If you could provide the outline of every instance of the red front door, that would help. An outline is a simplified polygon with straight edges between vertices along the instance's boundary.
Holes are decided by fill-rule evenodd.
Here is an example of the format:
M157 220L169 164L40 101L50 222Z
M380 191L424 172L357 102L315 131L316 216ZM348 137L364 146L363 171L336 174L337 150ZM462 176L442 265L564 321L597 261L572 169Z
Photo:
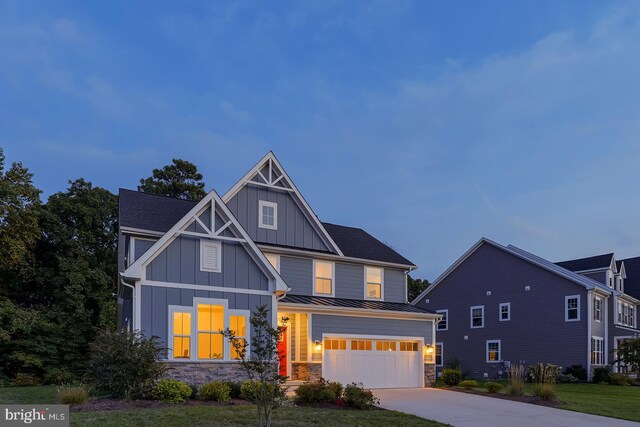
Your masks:
M278 343L278 351L280 359L279 373L283 376L288 376L287 371L287 358L288 332L287 327L284 327L282 334L281 339Z

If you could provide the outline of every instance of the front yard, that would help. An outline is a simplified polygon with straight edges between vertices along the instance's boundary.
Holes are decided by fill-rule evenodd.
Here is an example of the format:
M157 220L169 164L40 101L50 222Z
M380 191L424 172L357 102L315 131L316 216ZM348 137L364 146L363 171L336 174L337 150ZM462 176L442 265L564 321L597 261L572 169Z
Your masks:
M214 425L235 426L255 426L255 405L222 406L173 404L158 408L139 408L123 410L85 412L72 412L70 418L71 426L111 426L116 427L139 426L174 426L179 425L202 426ZM442 424L399 412L383 410L366 410L330 409L306 407L286 406L277 409L274 413L273 424L279 426L321 425L351 426L388 425L417 426L444 426ZM0 388L0 404L15 404L56 403L56 386L42 386L40 387L8 387Z
M554 407L580 412L640 422L640 413L638 409L640 404L640 387L634 386L614 386L606 384L574 383L572 384L556 384L558 402ZM533 384L525 384L525 396L532 396ZM480 381L479 387L472 389L476 392L481 392L491 396ZM499 394L506 395L506 384ZM460 387L452 387L452 390L465 391Z

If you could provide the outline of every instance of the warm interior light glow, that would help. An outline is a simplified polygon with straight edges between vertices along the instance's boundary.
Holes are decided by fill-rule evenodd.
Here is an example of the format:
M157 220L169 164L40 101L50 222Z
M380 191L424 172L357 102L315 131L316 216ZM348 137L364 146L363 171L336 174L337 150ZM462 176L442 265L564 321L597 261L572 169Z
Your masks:
M424 348L426 348L426 353L428 354L432 354L434 351L434 347L432 345L428 345Z
M316 340L314 344L315 344L314 349L316 352L320 352L322 349L322 345L320 341Z

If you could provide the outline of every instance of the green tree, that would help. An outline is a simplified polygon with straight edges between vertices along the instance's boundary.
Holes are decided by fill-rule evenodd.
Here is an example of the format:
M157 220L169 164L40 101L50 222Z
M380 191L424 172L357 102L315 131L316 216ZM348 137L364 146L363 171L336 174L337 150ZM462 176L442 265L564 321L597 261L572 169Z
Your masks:
M407 277L408 295L408 299L410 303L422 292L428 287L430 286L430 282L426 279L413 279L409 274Z
M40 235L38 223L38 217L40 205L40 191L32 184L32 174L19 162L14 162L9 169L5 170L5 159L2 148L0 148L0 295L8 296L14 298L19 294L24 294L21 283L30 279L33 273L34 258L33 249ZM26 296L21 295L21 300Z
M173 159L171 165L164 166L162 169L154 169L151 177L140 180L140 184L138 190L146 193L197 201L203 198L206 194L202 175L197 171L197 167L193 164L185 160L179 159Z
M615 362L629 367L631 372L640 373L640 338L634 338L630 339L626 339L620 343L617 349Z

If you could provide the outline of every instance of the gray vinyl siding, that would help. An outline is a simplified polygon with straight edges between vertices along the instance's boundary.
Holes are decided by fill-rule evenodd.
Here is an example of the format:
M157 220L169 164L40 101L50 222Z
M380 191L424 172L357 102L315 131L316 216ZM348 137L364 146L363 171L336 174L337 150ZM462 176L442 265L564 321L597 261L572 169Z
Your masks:
M315 227L307 218L290 193L286 191L255 187L247 185L236 194L227 204L229 208L233 213L252 239L257 242L320 251L330 251L323 241ZM277 231L258 227L258 208L260 200L277 203Z
M609 284L607 283L606 276L606 271L598 271L600 272L584 273L579 273L589 278L599 282L608 286Z
M222 273L200 271L200 238L188 236L180 236L161 252L147 265L146 278L153 281L216 286L261 290L268 290L269 286L268 278L249 254L242 244L233 242L222 241Z
M384 300L388 302L399 302L403 303L406 302L405 283L405 275L403 270L384 268Z
M335 263L335 297L338 298L353 299L362 300L364 297L364 266L355 264Z
M224 299L228 300L228 309L241 309L253 311L260 305L266 305L270 311L272 307L272 297L268 295L255 295L227 292L221 292L175 288L160 286L147 286L143 285L141 289L141 329L146 337L155 336L159 337L163 346L168 346L167 342L169 325L168 320L168 314L169 306L172 305L192 307L194 297Z
M589 320L591 323L591 336L600 337L605 339L606 319L606 312L607 298L603 297L600 297L602 301L601 319L600 323L594 319L594 300L595 296L591 295L591 313L589 313Z
M309 259L281 256L280 259L280 274L283 279L291 289L290 294L306 295L312 295L313 267L313 260Z
M131 263L140 258L156 241L157 240L150 240L144 239L134 238L135 242L134 246L135 252L134 256L135 258L131 260Z
M482 377L484 373L495 378L502 369L499 363L486 363L486 340L501 340L501 358L506 361L529 364L538 362L551 363L566 367L573 364L587 366L588 350L587 326L590 318L587 312L587 292L583 287L486 243L472 254L436 287L417 304L430 310L448 309L448 331L437 331L437 341L444 344L443 362L458 358L463 370L475 377ZM580 321L565 322L565 296L580 295ZM470 306L485 305L485 328L470 329ZM499 304L510 302L511 321L499 321ZM531 286L527 292L524 286Z
M322 334L348 334L356 336L361 335L380 335L397 337L399 340L403 337L424 337L426 345L432 343L432 320L408 320L365 317L338 316L330 315L313 314L311 322L312 326L312 341L318 340L322 340Z

